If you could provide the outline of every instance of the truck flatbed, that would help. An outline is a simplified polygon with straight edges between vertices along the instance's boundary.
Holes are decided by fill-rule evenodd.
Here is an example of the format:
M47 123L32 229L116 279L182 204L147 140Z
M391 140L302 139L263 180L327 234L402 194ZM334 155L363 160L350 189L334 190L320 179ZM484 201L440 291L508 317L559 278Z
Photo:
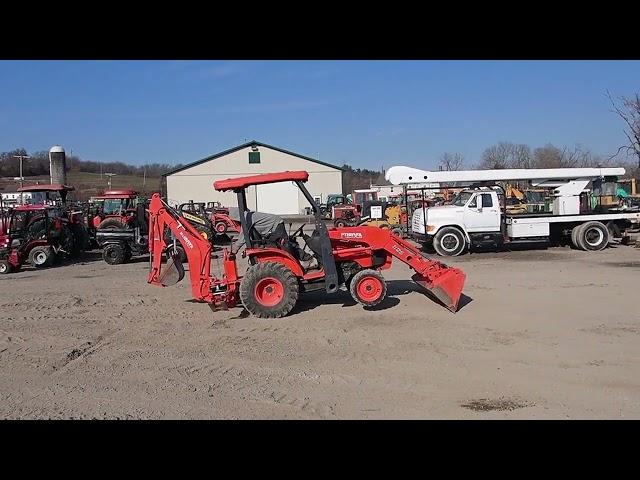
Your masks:
M530 214L506 215L506 223L555 223L574 222L599 221L620 220L625 219L634 222L640 222L640 212L621 213L617 212L615 213L594 213L571 215L536 214Z

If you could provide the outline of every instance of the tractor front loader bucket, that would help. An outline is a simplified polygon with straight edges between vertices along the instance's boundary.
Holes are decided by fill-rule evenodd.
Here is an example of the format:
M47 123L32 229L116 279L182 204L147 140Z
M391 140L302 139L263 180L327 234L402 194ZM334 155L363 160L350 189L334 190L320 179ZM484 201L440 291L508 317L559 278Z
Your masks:
M165 287L174 285L179 282L184 278L185 272L179 253L172 252L169 257L166 264L159 277L158 280L161 285Z
M458 308L458 304L461 296L466 276L460 269L450 267L432 280L418 273L412 275L412 280L424 288L446 307L452 312L456 312Z

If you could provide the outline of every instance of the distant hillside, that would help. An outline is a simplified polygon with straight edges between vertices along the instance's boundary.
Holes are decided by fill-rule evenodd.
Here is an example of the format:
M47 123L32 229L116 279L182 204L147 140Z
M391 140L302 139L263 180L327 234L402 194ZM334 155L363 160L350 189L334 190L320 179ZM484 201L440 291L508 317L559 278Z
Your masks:
M108 178L97 173L71 171L67 173L67 183L76 188L73 198L82 201L86 200L92 196L98 195L108 188ZM160 177L146 177L146 181L144 181L143 175L123 175L112 176L112 189L123 188L131 188L142 193L148 193L154 191L160 191ZM14 181L11 177L0 178L0 192L16 191L19 186L19 182ZM25 185L32 185L38 182L45 184L51 183L49 175L41 175L39 176L25 176Z

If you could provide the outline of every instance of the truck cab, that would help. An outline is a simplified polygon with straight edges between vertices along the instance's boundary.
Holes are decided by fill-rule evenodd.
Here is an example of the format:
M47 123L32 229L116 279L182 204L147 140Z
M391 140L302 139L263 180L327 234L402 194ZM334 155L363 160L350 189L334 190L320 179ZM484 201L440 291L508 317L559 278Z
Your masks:
M442 255L449 256L458 255L466 249L466 245L476 242L484 243L499 244L503 243L503 223L502 206L504 195L499 195L497 190L484 187L480 189L469 189L459 192L450 204L425 208L418 208L414 211L412 219L412 228L413 236L428 243L432 243L437 252Z

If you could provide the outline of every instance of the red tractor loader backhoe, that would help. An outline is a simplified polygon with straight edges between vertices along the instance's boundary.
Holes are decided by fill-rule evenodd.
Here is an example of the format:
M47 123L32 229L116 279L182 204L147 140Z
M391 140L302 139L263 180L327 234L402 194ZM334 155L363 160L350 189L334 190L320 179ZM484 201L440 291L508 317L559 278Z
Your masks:
M148 283L167 286L181 280L184 275L182 264L171 257L162 272L162 257L166 249L163 232L168 227L186 251L193 296L196 300L209 303L212 309L233 307L240 303L253 315L264 318L284 317L293 309L301 292L324 289L328 295L335 293L344 284L354 299L365 306L377 305L385 298L387 287L380 270L391 268L392 258L396 257L417 272L412 278L452 311L456 312L466 275L461 271L425 257L411 245L389 231L373 227L327 228L321 217L320 211L304 184L309 179L306 171L288 171L215 181L214 186L219 191L233 191L237 194L242 230L246 244L243 256L248 257L249 266L243 278L238 275L235 254L225 248L223 252L223 278L212 278L210 271L211 243L202 238L180 213L162 201L158 194L152 197L149 210L149 247L152 257ZM249 186L288 181L295 182L313 209L315 220L315 230L311 236L302 233L304 225L288 238L290 242L301 236L318 261L318 268L305 271L291 249L281 245L271 244L253 229L247 207L245 191Z

